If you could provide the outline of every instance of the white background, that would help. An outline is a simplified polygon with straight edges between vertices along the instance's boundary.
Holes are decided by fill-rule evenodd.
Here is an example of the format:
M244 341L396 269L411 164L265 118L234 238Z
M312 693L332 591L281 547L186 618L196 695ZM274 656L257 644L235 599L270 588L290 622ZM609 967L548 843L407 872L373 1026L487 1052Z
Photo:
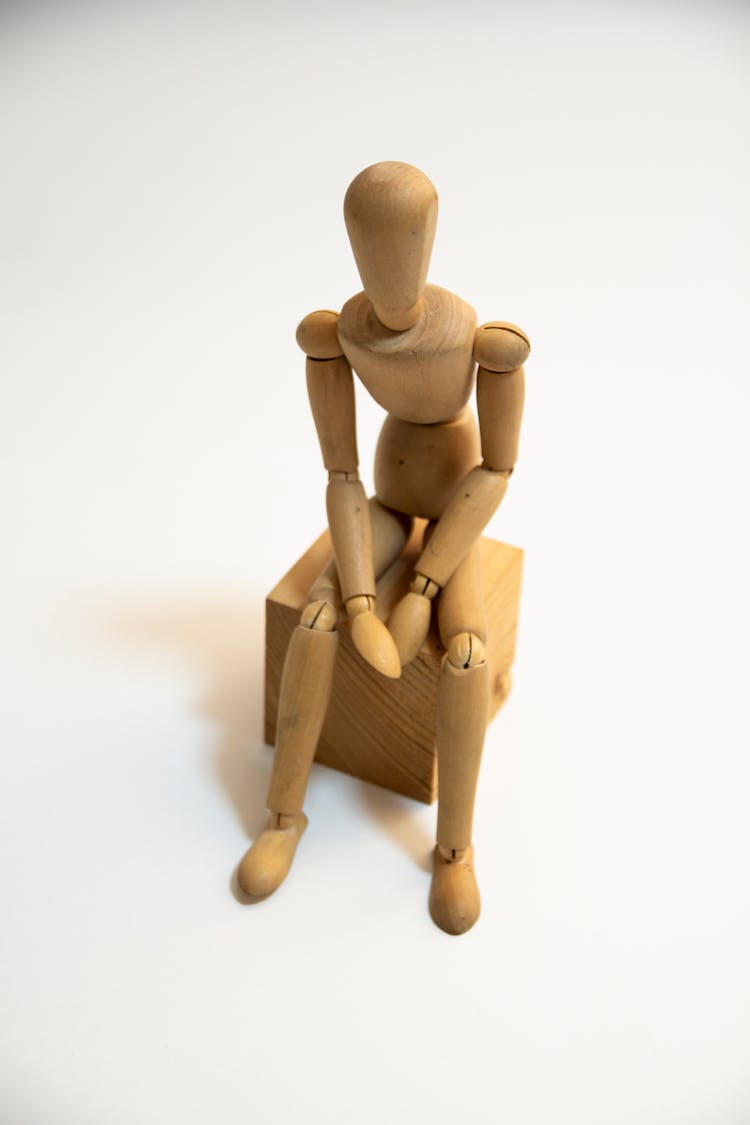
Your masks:
M2 585L3 700L0 739L0 1122L4 1125L113 1125L254 1121L490 1123L529 1125L746 1125L750 1120L748 587L748 261L750 9L741 3L308 5L300 3L5 5L0 13ZM521 463L491 533L528 551L514 693L488 734L475 835L484 914L471 934L453 940L433 927L426 910L435 811L316 767L309 790L310 826L287 884L266 904L243 906L232 893L235 865L262 823L271 755L261 742L263 596L324 525L324 479L293 334L298 319L315 307L338 308L359 286L341 215L344 190L359 169L382 158L413 162L435 181L442 205L431 279L470 300L481 318L516 320L533 338ZM368 484L380 410L359 395L362 472Z

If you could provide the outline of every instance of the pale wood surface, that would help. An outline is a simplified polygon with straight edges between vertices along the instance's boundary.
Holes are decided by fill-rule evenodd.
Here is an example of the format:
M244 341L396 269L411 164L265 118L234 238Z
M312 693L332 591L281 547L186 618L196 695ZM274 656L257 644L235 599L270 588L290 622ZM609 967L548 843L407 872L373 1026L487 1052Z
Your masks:
M416 659L404 669L400 680L389 680L375 674L355 651L347 626L343 622L330 705L315 756L318 761L428 803L436 798L436 755L437 689L444 649L434 622L427 639ZM523 553L517 548L484 538L481 542L487 624L487 657L489 668L489 716L495 715L507 695L515 648ZM330 557L330 538L326 531L269 593L266 604L266 652L265 741L275 743L280 678L287 647L306 601L309 588ZM393 563L377 583L377 608L379 617L386 619L399 598L407 591L421 543L423 525L420 520L403 554Z
M479 367L477 378L477 403L480 425L482 454L486 464L499 471L512 469L517 462L521 423L525 394L525 369L521 366L507 373L498 373Z
M481 325L476 332L474 348L474 358L480 367L496 372L510 372L523 365L530 354L530 342L525 332L517 326L508 322L492 321Z
M329 471L353 472L357 470L359 462L357 448L355 402L353 377L349 363L342 357L326 360L308 358L306 364L306 379L309 400L317 432L324 464Z
M441 873L432 915L455 933L455 912L473 878L473 869L455 863L470 844L475 792L487 720L490 684L499 697L507 693L509 660L494 667L485 660L484 638L516 632L518 582L509 620L485 622L477 541L503 497L515 458L523 398L523 363L529 340L514 326L494 321L477 332L475 310L455 294L425 283L438 210L436 189L420 170L394 161L367 167L349 186L344 207L348 232L364 288L336 314L321 309L301 322L296 337L307 354L308 392L329 481L326 496L328 524L344 612L321 595L335 578L330 568L321 583L317 556L304 588L315 591L301 618L310 629L332 628L338 612L340 638L336 664L316 661L312 640L300 640L299 616L305 596L285 607L268 600L267 719L270 739L277 705L279 742L268 803L273 812L299 813L315 744L319 761L427 801L435 797L437 772L442 791L438 819L438 843L454 866ZM356 427L352 367L374 399L388 412L375 453L375 482L378 501L403 516L430 521L430 539L414 536L411 549L388 568L376 588L370 508L357 474ZM467 404L475 385L475 357L487 361L477 399L480 428ZM306 694L319 682L325 696L325 712L306 703ZM283 628L293 632L278 699L277 679L283 667ZM297 724L305 709L310 715L304 733ZM386 529L386 546L399 533L397 527ZM461 910L467 929L477 915ZM246 858L251 875L255 864L252 849Z
M292 632L287 651L279 693L284 693L285 706L278 715L277 729L278 747L275 756L267 803L269 810L276 814L295 815L302 811L309 772L331 696L334 669L340 638L339 631L296 626Z
M447 933L457 935L464 933L474 925L481 911L481 899L474 871L474 848L470 846L457 856L446 857L440 846L436 846L433 855L433 876L430 890L429 903L430 914L436 924Z
M475 795L488 717L488 698L489 692L488 665L486 661L472 667L458 669L447 659L443 664L440 676L436 741L441 792L438 807L437 843L448 851L463 850L471 844Z
M508 481L506 476L477 466L468 474L454 494L416 564L416 571L427 576L440 586L445 586L467 554L498 507L507 489Z
M388 628L394 640L403 667L411 663L419 652L429 632L433 611L432 600L421 592L411 589L397 604L387 623Z
M373 563L372 538L368 500L360 480L331 479L327 485L326 502L328 521L340 580L342 599L346 600L357 595L375 595L375 581Z
M402 331L414 323L421 313L422 298L437 222L438 200L436 189L425 174L413 166L401 162L385 161L364 169L350 184L344 202L344 216L353 252L363 284L376 307L379 320L391 330Z
M476 542L437 599L437 609L440 637L447 648L450 639L461 633L472 633L487 644L487 629L482 558L482 550L478 541Z
M269 823L245 854L238 867L238 884L245 894L254 898L267 896L275 891L285 878L291 866L298 844L308 825L308 818L301 812L291 816L270 815Z
M332 310L315 310L302 319L296 330L296 342L308 358L322 360L335 358L343 355L337 333L338 313Z
M387 417L381 430L376 451L374 481L377 497L388 507L428 519L437 519L445 509L459 482L481 462L480 438L476 420L470 408L466 406L455 420L427 426L403 420L392 414Z
M458 296L436 285L426 284L423 297L424 306L423 315L407 330L397 333L380 323L368 291L359 293L343 304L338 323L338 336L345 354L371 396L387 411L407 421L429 424L454 418L468 401L474 384L474 361L473 356L476 316L474 309Z
M396 558L400 555L412 533L414 522L410 516L392 510L383 506L375 497L371 497L369 502L373 549L373 567L376 579L379 579Z

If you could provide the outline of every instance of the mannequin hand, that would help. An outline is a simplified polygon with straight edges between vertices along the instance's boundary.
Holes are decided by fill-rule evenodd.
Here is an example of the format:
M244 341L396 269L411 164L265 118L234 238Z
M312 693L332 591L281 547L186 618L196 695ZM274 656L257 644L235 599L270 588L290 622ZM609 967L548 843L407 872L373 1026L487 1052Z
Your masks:
M431 616L431 601L439 590L438 585L418 572L411 584L410 590L395 607L388 624L399 655L401 665L405 666L415 658L425 641L429 631Z
M352 640L360 655L376 670L387 677L397 679L401 674L401 666L396 646L387 626L374 614L375 599L367 595L358 595L346 600L346 609L351 622Z

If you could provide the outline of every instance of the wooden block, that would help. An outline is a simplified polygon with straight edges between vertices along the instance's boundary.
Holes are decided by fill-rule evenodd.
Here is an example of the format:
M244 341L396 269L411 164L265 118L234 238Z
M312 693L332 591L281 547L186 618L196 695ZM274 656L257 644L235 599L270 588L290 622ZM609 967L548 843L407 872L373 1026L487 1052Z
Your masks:
M438 678L444 650L434 624L424 648L396 681L378 675L360 658L352 643L347 622L342 622L332 699L316 753L316 761L430 804L437 796L435 738L436 731ZM490 691L489 719L496 714L508 693L515 650L523 555L520 549L485 538L481 542L488 634L487 649ZM307 600L308 590L331 554L329 534L325 531L270 593L266 602L265 740L274 744L281 674L287 646ZM403 554L377 582L377 614L386 620L396 602L406 592L421 545L422 526L417 527Z

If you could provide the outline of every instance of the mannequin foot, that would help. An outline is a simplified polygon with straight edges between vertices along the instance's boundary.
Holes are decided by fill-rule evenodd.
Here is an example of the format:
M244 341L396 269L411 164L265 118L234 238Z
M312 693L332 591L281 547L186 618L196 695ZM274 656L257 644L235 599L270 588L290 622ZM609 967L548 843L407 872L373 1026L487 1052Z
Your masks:
M254 897L266 897L279 887L289 872L298 844L308 824L308 820L303 812L295 816L271 815L268 825L254 842L241 861L238 870L238 882L245 894Z
M436 925L448 934L459 935L469 930L479 917L481 906L480 896L473 865L473 845L454 854L437 845L434 852L434 867L429 902L430 914Z

